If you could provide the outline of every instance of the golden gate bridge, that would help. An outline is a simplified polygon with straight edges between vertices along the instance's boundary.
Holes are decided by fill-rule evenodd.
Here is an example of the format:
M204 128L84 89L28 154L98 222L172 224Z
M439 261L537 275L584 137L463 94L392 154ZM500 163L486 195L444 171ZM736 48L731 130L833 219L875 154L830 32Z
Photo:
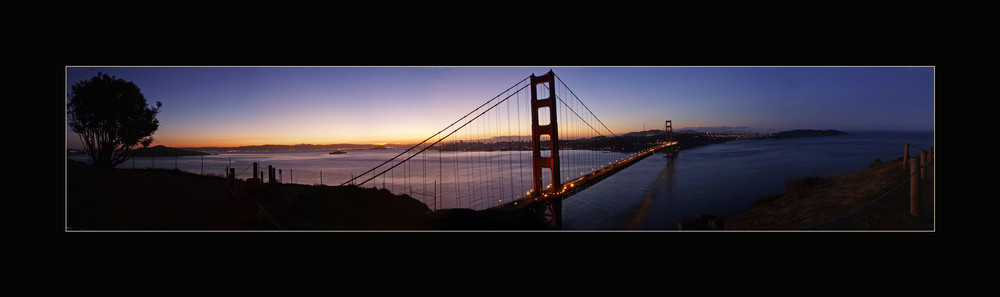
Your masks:
M552 70L543 75L529 75L432 135L385 161L341 184L386 189L396 194L406 194L423 202L433 209L456 208L486 209L503 208L529 208L541 217L554 229L562 229L562 201L595 183L659 151L666 151L668 159L677 156L677 143L673 138L671 120L664 121L665 136L657 138L620 136L611 131Z

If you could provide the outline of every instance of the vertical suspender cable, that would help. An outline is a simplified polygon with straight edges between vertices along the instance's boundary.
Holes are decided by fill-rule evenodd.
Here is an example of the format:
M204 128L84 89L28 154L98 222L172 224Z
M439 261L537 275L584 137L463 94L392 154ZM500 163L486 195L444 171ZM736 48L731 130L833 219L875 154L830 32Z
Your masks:
M363 173L359 176L369 173L401 156L407 152L411 151L418 146L425 143L436 136L439 135L461 121L474 113L491 102L495 100L500 97L504 93L501 93L484 103L475 109L471 111L443 129L432 135L426 139L410 148L393 157L379 165ZM528 80L531 77L526 77L519 82L508 88L507 91L515 87L522 82ZM351 181L346 182L340 185L345 185L354 180L349 180ZM446 136L441 139L447 138L449 136ZM455 130L456 131L462 127L460 127Z
M524 124L522 124L522 113L526 113L527 107L522 107L521 103L522 99L522 94L518 93L517 107L518 127L518 161L519 165L518 169L519 173L519 195L525 195L523 197L528 195L525 188L525 168L528 168L525 162L526 148L528 147L527 143L530 142L529 133L525 132Z
M510 109L510 103L508 100L507 105L507 120L508 128L507 126L508 140L507 146L508 156L508 172L510 177L509 180L511 196L511 199L516 199L516 194L514 190L513 162L513 158L512 154L513 150L513 143L512 138L513 134L511 122Z

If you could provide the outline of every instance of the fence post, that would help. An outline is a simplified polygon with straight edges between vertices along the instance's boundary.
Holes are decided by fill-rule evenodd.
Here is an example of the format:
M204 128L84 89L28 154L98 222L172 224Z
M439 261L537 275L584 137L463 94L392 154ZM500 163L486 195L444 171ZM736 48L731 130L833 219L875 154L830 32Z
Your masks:
M930 146L928 150L927 157L927 179L929 180L933 179L933 165L932 167L933 161L933 146Z
M926 169L927 167L927 159L928 161L927 155L928 155L926 150L922 150L920 156L920 162L921 166L920 169L921 181L926 181L927 179Z
M920 212L919 193L920 182L919 178L916 173L918 169L918 160L915 158L910 159L910 194L910 215L915 216L919 216Z
M905 172L908 168L909 164L910 164L908 150L909 152L909 144L907 143L906 142L904 148L903 167Z

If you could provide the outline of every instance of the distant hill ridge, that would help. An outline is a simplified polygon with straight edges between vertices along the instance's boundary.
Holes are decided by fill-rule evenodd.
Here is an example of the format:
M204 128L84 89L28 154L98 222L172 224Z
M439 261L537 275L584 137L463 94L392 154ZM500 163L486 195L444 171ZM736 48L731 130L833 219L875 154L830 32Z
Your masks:
M297 145L266 145L231 147L172 148L160 145L138 150L136 156L186 156L209 155L213 152L233 150L242 151L279 151L302 150L360 149L385 148L370 144L333 144L327 145L299 144ZM807 137L826 136L849 135L843 131L828 129L798 129L772 133L760 133L753 138L784 138ZM631 132L617 135L621 137L658 137L663 135L664 131L658 128L645 131ZM690 133L694 134L707 133L686 128L682 130L677 130L673 132L683 134ZM738 133L742 132L751 133L734 129L728 132ZM514 139L514 141L524 141L521 139ZM735 128L745 128L743 127L731 127Z
M753 131L750 127L744 126L731 127L729 126L706 126L702 127L686 127L675 129L675 131L682 130L689 130L703 132L760 132L758 131Z
M816 130L810 129L800 129L798 130L793 130L773 133L773 138L785 138L804 137L827 136L847 135L848 133L841 131L829 129Z
M167 147L162 145L158 145L153 147L143 148L137 149L135 156L188 156L209 155L208 153Z

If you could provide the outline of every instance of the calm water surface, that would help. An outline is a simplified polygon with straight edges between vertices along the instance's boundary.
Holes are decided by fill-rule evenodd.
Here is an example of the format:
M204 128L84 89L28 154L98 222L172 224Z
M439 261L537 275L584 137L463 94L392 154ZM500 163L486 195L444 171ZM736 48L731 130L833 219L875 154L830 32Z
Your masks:
M686 216L692 218L702 214L732 215L749 207L759 198L784 192L784 181L809 176L824 177L861 170L876 159L891 160L902 156L904 143L911 143L911 156L933 145L933 132L897 132L850 131L845 136L735 141L683 150L672 162L661 153L655 154L565 200L563 212L565 230L618 230L630 227L646 230L675 230L677 222ZM385 187L396 193L406 193L433 208L487 208L523 195L530 187L530 152L428 152L369 182L364 186ZM121 164L118 168L164 168L223 177L226 167L233 167L240 179L252 176L251 163L258 162L265 173L269 164L280 170L278 179L284 183L339 185L401 153L400 149L382 150L355 150L339 155L330 155L328 151L249 153L220 153L216 155L175 157L138 157ZM622 158L625 154L605 153L596 155L588 151L560 151L561 161L564 165L563 176L572 179L600 162ZM483 165L506 169L502 176L488 171L475 171ZM70 155L70 159L87 162L85 155Z
M905 143L911 143L910 156L920 155L917 148L926 149L933 145L933 132L897 132L847 131L850 135L839 136L781 139L741 140L683 150L675 160L669 162L662 153L652 156L564 201L564 223L567 229L584 230L620 230L634 220L640 223L635 228L647 230L676 230L677 222L686 217L693 218L701 214L732 215L748 208L760 197L784 193L784 181L810 176L825 177L862 170L876 159L886 161L902 157Z

